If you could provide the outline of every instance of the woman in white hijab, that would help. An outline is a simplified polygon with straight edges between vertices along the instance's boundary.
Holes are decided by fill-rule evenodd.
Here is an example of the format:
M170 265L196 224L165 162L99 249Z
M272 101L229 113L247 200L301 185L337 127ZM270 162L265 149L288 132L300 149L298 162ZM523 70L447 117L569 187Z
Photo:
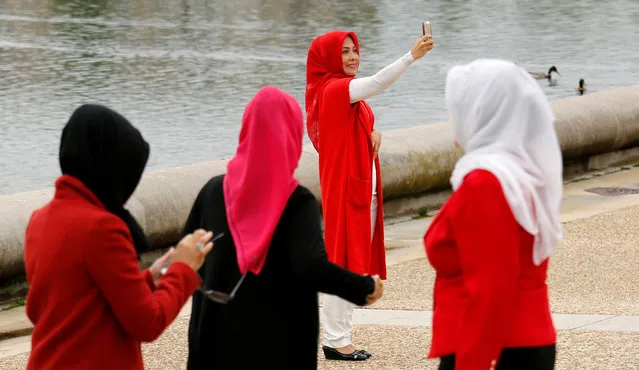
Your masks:
M433 221L424 238L427 255L437 274L434 291L433 333L429 358L441 358L440 369L529 369L542 370L554 368L556 332L551 318L546 281L549 256L561 238L560 206L562 195L562 158L559 144L553 125L554 117L547 99L534 79L524 70L510 62L484 59L453 68L447 75L446 100L453 124L456 142L466 153L456 165L451 178L453 194Z

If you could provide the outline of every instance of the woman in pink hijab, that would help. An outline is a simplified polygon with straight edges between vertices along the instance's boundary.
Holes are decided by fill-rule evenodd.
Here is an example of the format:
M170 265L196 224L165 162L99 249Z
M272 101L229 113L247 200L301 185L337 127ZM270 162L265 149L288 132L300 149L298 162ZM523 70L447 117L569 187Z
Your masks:
M326 256L317 201L310 191L300 185L294 176L302 152L303 120L300 106L292 96L274 87L263 87L249 103L245 111L236 154L228 165L226 174L212 178L203 188L197 198L186 223L185 233L204 227L218 235L224 233L226 237L219 239L200 271L207 294L196 292L193 301L189 333L188 369L316 369L319 331L318 292L336 295L358 305L371 304L382 295L382 284L378 277L358 275L329 262Z

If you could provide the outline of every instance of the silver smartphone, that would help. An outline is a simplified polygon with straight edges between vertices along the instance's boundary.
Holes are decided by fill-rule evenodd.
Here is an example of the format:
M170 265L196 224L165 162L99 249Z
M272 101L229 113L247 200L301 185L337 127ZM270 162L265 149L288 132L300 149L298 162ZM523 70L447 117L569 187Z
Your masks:
M170 259L165 265L165 266L161 268L160 272L163 276L166 273L171 262ZM210 242L214 242L224 236L224 234L223 232L219 232L221 233L215 235L211 240ZM205 247L202 244L198 242L196 245L198 249L201 249Z
M422 21L422 27L423 35L427 35L427 34L432 36L431 22L429 21Z

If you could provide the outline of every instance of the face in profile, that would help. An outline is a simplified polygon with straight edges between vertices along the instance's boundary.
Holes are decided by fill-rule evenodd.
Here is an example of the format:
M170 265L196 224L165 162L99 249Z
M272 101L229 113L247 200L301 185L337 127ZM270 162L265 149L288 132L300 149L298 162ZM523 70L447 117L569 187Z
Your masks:
M357 48L352 38L350 36L345 38L342 48L342 55L343 67L345 74L351 76L355 76L359 67L359 56Z

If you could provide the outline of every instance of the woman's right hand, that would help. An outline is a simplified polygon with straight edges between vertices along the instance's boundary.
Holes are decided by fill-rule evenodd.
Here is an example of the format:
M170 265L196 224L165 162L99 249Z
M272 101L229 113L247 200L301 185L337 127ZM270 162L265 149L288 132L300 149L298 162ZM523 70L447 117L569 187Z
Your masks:
M171 257L172 262L183 262L190 266L194 271L198 271L204 263L206 255L211 251L213 244L210 240L213 236L213 232L207 232L201 229L197 229L193 234L186 235L178 244ZM203 247L199 249L198 244Z
M425 35L416 41L411 51L412 56L415 61L423 57L427 53L434 48L434 42L431 35Z
M376 275L372 277L375 283L375 287L373 293L369 294L366 299L366 304L367 306L372 304L379 300L383 294L383 281L378 277L380 276Z

